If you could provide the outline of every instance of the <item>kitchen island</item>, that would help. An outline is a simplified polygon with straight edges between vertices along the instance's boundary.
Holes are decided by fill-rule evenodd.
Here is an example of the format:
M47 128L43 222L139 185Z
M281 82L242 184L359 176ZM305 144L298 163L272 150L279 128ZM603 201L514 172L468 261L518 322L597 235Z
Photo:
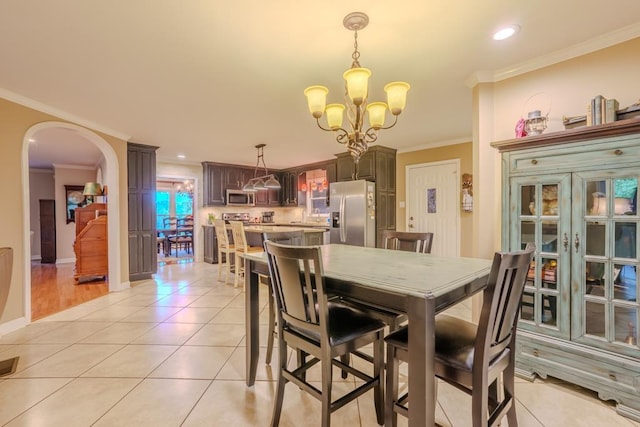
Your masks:
M244 225L248 243L252 246L262 246L262 240L261 234L264 232L279 231L303 231L304 235L304 245L318 245L328 243L328 234L325 238L325 232L329 231L328 225L321 223L290 224L272 223L257 223ZM217 254L217 239L215 233L215 227L211 224L203 224L204 236L204 262L214 264L218 263ZM231 232L228 237L232 240Z
M302 231L304 235L304 245L320 245L324 243L324 232L329 229L326 227L314 227L294 225L260 224L252 224L244 227L248 243L253 246L262 245L262 233L267 232L293 232Z

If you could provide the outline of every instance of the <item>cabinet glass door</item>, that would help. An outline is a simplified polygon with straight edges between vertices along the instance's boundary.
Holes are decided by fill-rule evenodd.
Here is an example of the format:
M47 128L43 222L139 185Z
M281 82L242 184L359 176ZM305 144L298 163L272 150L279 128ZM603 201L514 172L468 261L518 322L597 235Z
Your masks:
M637 204L638 170L622 170L593 173L576 173L573 186L574 205L573 210L573 227L574 241L572 245L572 253L582 261L574 262L572 276L572 308L573 314L572 339L613 351L632 355L638 352L638 326L640 309L637 284L639 228L640 221Z
M522 300L519 327L530 330L543 330L546 334L569 338L569 311L560 304L569 298L569 263L570 259L567 242L570 231L570 174L539 177L513 178L511 182L511 243L511 250L524 249L527 243L534 243L536 247L535 255L530 267Z

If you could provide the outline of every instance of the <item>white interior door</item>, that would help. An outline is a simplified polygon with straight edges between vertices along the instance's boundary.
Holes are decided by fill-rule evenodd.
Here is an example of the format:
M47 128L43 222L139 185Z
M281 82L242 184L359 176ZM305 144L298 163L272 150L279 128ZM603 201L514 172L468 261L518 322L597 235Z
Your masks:
M407 204L406 209L407 215L406 219L407 231L412 232L434 232L432 253L441 256L460 256L460 217L459 213L460 205L460 186L459 159L445 161L407 166L406 173L406 198Z

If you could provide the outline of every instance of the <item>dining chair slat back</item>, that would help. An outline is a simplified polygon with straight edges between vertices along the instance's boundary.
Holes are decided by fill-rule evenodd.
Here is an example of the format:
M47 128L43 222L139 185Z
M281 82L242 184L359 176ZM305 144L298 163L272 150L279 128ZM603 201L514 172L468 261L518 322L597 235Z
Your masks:
M478 325L446 314L438 315L435 324L435 376L472 396L472 426L477 427L493 426L500 423L503 417L507 416L509 426L517 426L514 379L515 373L515 344L517 321L528 270L534 255L535 246L529 243L524 250L505 253L495 253L483 297L483 302ZM388 366L386 392L385 425L395 426L397 413L407 415L409 410L405 403L410 400L408 394L398 398L398 366L400 361L408 362L409 325L386 336Z
M434 233L430 232L404 232L389 230L383 230L383 247L386 249L400 250L424 253L431 253L433 241Z
M271 426L278 426L282 410L286 383L291 382L320 401L322 406L321 426L329 426L331 413L357 398L367 391L373 389L378 425L383 423L383 392L381 384L384 367L383 338L384 323L343 305L330 302L326 296L321 246L292 246L266 241L265 243L272 286L276 302L278 317L278 380ZM333 365L352 374L360 380L356 388L338 399L332 400ZM343 362L350 353L372 363L373 368L367 373ZM319 362L321 367L322 384L320 390L306 380L306 371ZM292 371L288 367L288 346L304 355ZM359 351L363 346L373 346L373 358ZM312 360L306 361L306 355L312 356Z

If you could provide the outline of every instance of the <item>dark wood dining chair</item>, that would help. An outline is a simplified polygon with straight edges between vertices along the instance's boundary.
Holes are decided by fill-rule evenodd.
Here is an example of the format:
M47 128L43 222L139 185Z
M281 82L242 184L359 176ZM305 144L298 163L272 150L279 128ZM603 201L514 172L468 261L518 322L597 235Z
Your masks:
M11 282L13 262L13 249L8 247L0 248L0 318L1 318L7 303L10 286ZM16 370L19 359L19 357L15 357L9 359L0 361L0 377L12 374Z
M403 232L391 230L383 230L382 236L383 240L383 248L387 249L411 251L411 252L430 253L432 246L434 233L428 232Z
M483 303L478 325L443 313L435 321L435 376L472 396L472 425L476 427L495 426L506 416L510 427L517 426L514 386L515 342L518 313L529 266L534 254L535 247L529 243L524 251L495 254L483 296ZM387 377L385 395L385 426L397 426L397 413L408 416L408 393L398 398L398 368L400 361L408 362L408 325L390 334L385 339L387 346ZM501 377L504 398L498 399L498 389Z
M271 364L275 336L277 335L276 320L276 311L274 295L271 289L270 280L268 276L259 275L259 281L269 286L268 307L268 315L269 323L268 328L269 334L267 343L267 347L265 359L265 364ZM282 244L300 246L304 243L304 233L301 229L297 231L274 231L264 232L262 235L263 242L269 241Z
M330 414L373 388L378 425L382 425L384 417L382 377L384 368L383 333L385 324L361 312L338 303L329 302L325 290L321 248L317 246L294 247L266 241L265 248L267 252L271 283L277 307L278 341L279 350L278 361L278 380L271 424L272 427L279 426L286 384L290 381L322 403L321 427L330 427ZM332 400L332 369L334 365L354 375L360 380L356 388L336 400ZM338 357L353 354L373 364L372 376L345 364ZM287 347L303 352L313 357L290 370L287 365ZM307 370L320 362L322 383L321 390L305 380ZM359 351L362 347L373 344L373 357Z

